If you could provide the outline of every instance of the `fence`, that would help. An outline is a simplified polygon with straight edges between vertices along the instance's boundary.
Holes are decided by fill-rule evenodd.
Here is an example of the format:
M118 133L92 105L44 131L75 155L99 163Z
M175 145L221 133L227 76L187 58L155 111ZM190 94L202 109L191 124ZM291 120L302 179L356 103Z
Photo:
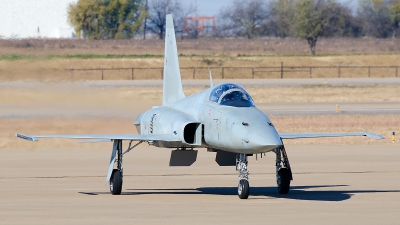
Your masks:
M360 77L399 77L398 70L399 66L345 66L341 65L335 66L285 66L282 62L280 66L248 67L181 67L181 74L183 79L208 79L209 71L212 71L213 78L218 79L235 79L276 78L280 79L289 78L337 78ZM105 80L106 79L127 79L131 80L148 79L163 79L163 67L154 67L142 68L128 67L126 68L93 68L67 69L70 73L82 79L89 73L93 78Z

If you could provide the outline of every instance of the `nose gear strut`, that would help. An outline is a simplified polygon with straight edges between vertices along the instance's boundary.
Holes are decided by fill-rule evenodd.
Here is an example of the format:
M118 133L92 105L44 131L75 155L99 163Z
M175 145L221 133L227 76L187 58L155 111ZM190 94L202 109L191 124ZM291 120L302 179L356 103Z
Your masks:
M238 184L238 195L240 199L247 199L249 195L249 183L248 181L249 179L248 174L249 176L249 171L247 170L248 158L246 154L237 154L236 163L236 170L239 171Z

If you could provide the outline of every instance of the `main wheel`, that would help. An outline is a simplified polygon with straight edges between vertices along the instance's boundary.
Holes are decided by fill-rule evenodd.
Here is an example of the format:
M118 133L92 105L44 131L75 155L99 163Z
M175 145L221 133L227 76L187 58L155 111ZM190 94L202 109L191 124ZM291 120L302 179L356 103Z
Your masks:
M285 168L282 168L278 171L277 175L277 179L278 191L280 194L288 194L290 189L290 181L291 183L290 173L289 169Z
M238 195L240 199L247 199L249 195L249 182L247 180L243 180L243 179L239 181L238 188Z
M110 181L110 191L112 195L120 195L122 190L122 176L121 172L117 169L114 169L111 176Z

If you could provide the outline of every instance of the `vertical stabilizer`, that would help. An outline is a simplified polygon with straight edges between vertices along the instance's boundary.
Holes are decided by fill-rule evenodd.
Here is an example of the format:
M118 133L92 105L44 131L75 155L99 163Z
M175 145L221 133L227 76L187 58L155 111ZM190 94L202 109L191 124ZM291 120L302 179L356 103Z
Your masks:
M175 102L186 97L183 91L178 57L175 34L172 16L170 13L166 17L166 22L165 45L165 52L163 80L163 105L167 105L171 103Z

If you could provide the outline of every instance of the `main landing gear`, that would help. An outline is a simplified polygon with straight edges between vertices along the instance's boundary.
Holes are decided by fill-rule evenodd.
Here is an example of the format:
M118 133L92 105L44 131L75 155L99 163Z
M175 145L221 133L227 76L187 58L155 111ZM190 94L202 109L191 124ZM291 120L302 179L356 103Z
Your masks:
M290 183L293 179L289 161L284 146L273 151L276 153L276 177L277 181L278 191L281 194L288 194L290 189Z
M238 189L238 195L240 199L247 199L249 195L249 184L248 179L249 171L247 170L248 158L246 154L238 154L236 160L236 170L239 171L239 175L238 182L239 180Z
M122 161L123 155L127 153L134 148L143 142L143 141L138 142L138 143L131 147L132 141L130 143L128 149L124 152L122 152L122 140L114 140L113 148L111 156L109 168L106 182L110 181L109 182L110 191L112 195L120 195L122 190L123 178L123 174ZM116 164L116 168L114 168L115 166Z
M115 161L115 163L117 168L112 170L112 172L109 181L110 191L112 195L117 195L121 194L123 181L123 177L122 158L123 154L122 153L122 140L114 140L113 153L112 151L111 162L113 166Z

